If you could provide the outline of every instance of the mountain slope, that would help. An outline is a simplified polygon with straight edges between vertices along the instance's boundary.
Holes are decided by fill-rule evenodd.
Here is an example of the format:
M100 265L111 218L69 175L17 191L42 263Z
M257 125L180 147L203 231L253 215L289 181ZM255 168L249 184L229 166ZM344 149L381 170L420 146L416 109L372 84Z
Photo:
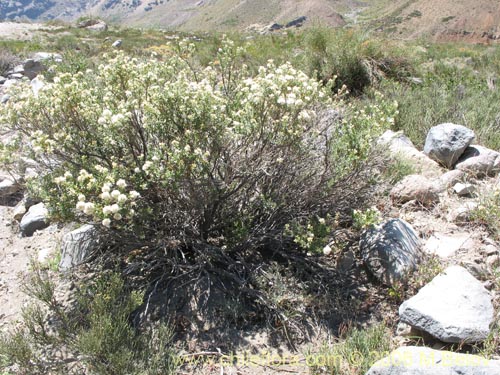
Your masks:
M365 19L372 19L371 23L378 30L405 37L430 36L440 40L468 39L472 41L500 40L500 3L496 0L397 0L388 2L384 6L372 9L365 13Z
M36 20L58 19L73 20L81 16L89 16L100 17L113 22L137 26L158 27L182 30L223 30L257 28L276 22L284 23L302 16L307 16L309 25L319 22L332 26L356 23L369 28L399 37L410 38L426 35L444 40L467 39L471 41L483 41L500 40L500 3L496 0L313 0L89 0L0 0L0 19L12 19L20 17Z

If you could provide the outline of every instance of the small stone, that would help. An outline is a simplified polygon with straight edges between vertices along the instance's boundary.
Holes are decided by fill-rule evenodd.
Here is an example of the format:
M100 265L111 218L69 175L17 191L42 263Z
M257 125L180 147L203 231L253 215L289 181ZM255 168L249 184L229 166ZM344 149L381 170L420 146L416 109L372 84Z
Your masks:
M456 170L451 170L441 175L437 182L437 184L440 188L441 192L456 184L463 181L466 175L467 174L463 171L459 170L454 169Z
M23 216L26 214L27 210L26 206L24 201L20 201L15 207L13 211L13 218L18 222L20 222Z
M403 204L412 201L416 201L423 205L428 206L433 204L439 202L438 190L431 180L421 175L409 175L393 187L390 194L392 201L397 204Z
M119 39L112 43L112 47L117 48L121 46L122 44L122 40Z
M21 234L28 237L33 235L35 231L46 228L49 224L48 219L48 211L43 203L39 203L30 207L28 211L21 220L20 225Z
M12 179L10 178L5 178L4 180L0 182L0 198L6 198L11 196L15 194L21 190L21 185Z
M459 196L469 196L475 192L476 190L475 186L469 183L456 183L453 187L454 192Z

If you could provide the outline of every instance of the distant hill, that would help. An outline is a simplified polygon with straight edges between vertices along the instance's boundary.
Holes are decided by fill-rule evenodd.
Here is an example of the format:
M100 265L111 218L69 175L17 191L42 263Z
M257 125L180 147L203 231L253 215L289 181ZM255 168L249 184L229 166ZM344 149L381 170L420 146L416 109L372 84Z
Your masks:
M108 21L136 26L158 27L182 30L230 30L259 29L275 22L285 23L302 16L306 16L308 25L318 22L332 26L342 26L346 24L360 24L365 27L398 37L411 38L424 35L444 40L464 39L474 41L485 41L500 40L500 2L496 0L317 0L89 0L2 0L0 4L0 19L14 19L47 20L51 19L74 20L82 16L101 17Z

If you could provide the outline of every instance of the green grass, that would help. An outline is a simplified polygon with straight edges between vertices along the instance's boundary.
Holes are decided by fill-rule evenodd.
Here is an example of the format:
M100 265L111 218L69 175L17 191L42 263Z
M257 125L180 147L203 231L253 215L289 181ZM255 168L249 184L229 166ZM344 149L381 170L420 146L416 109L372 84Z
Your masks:
M337 343L330 345L325 345L318 355L310 354L311 358L325 358L326 364L322 366L312 366L311 370L313 374L321 374L325 373L339 375L364 375L373 364L378 360L383 358L389 354L392 348L390 331L385 324L380 323L365 329L350 328L344 333Z

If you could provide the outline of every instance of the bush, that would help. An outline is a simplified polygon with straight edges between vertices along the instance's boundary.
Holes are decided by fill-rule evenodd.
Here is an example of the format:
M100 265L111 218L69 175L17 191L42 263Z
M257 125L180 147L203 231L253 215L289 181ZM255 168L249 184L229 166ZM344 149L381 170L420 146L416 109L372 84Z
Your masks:
M36 302L23 309L23 323L11 333L3 332L0 341L0 357L5 359L3 366L15 366L16 373L27 374L43 374L47 373L78 374L88 371L97 374L116 374L167 375L173 373L179 362L172 349L172 332L167 324L161 323L139 331L131 325L131 313L141 304L142 296L140 292L128 290L119 274L112 272L103 272L90 281L80 282L73 296L76 302L63 308L54 296L55 284L46 271L38 265L33 265L33 273L25 282L25 290ZM61 352L67 353L61 357Z
M190 45L181 45L178 55L164 62L154 60L142 61L119 54L94 71L58 74L36 97L27 89L8 103L3 120L28 139L19 151L46 165L42 180L30 183L50 205L52 214L60 219L99 223L102 227L128 234L140 240L160 237L178 241L188 248L196 248L210 240L222 248L235 250L252 245L258 246L282 233L286 224L298 218L321 217L339 208L334 196L345 194L341 184L356 172L366 159L371 148L372 139L391 123L395 109L393 105L384 101L359 111L345 107L343 121L321 119L326 108L333 105L341 109L341 100L329 97L319 83L287 64L276 66L271 62L252 78L243 65L238 66L238 52L227 40L215 63L202 70L195 70L189 62Z
M350 215L352 205L362 202L370 181L368 177L379 158L372 158L373 139L392 123L396 111L395 104L377 96L377 104L359 108L345 104L328 89L287 63L278 66L270 62L253 75L240 60L241 52L229 40L225 40L215 61L204 68L197 68L192 59L193 45L180 43L176 54L164 61L154 59L142 60L117 53L94 71L57 74L36 97L28 90L18 92L7 105L3 120L21 135L18 152L34 159L44 166L40 178L29 182L29 189L48 203L53 218L96 224L110 239L101 254L118 255L127 275L154 283L139 315L172 316L180 314L203 316L194 323L209 321L217 327L228 323L228 316L240 325L253 319L278 325L292 346L290 326L299 327L299 320L312 317L304 311L314 306L274 304L270 289L258 282L275 261L302 284L306 293L325 299L337 287L329 270L318 269L318 263L305 256L308 251L319 253L328 243L333 227L318 228L313 244L307 243L307 223L324 218ZM189 311L196 296L209 300L201 310ZM147 308L149 299L154 297L160 306ZM325 316L332 312L323 305L318 307ZM238 311L227 309L231 303L238 306ZM307 298L312 305L320 299Z
M17 63L19 59L19 58L10 52L6 50L2 50L1 52L0 50L0 76L5 76L7 72L11 70Z

